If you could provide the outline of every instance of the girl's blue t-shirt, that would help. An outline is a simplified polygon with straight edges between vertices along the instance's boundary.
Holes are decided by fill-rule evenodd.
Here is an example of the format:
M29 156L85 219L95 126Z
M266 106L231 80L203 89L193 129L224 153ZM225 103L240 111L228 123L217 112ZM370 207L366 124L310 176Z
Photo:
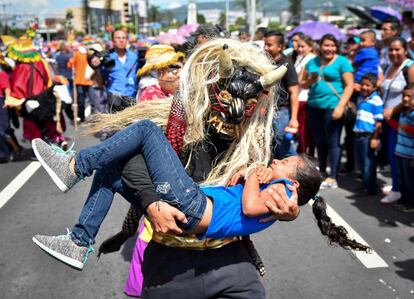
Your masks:
M202 192L213 200L213 209L212 218L209 226L205 234L199 237L200 239L207 238L212 238L216 239L247 235L262 231L274 223L273 221L262 223L259 222L260 219L268 217L270 214L254 217L248 217L243 214L242 207L242 195L244 187L241 183L232 187L220 186L201 186ZM261 191L272 184L279 183L285 184L288 197L291 198L291 192L286 186L293 184L285 179L279 179L268 184L264 184L259 187Z
M305 67L308 74L317 73L320 80L319 80L309 88L308 100L307 104L312 107L326 109L334 109L339 102L339 98L333 91L331 87L327 83L328 81L339 96L342 96L343 90L342 74L349 72L353 72L353 67L345 56L338 55L332 63L323 67L323 77L321 71L321 61L319 57L315 57L307 63ZM327 82L321 79L324 78Z

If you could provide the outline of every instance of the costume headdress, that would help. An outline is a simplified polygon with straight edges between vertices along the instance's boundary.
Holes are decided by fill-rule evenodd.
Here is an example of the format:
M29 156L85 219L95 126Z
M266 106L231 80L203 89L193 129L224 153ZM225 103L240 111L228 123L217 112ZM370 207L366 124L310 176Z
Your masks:
M26 36L23 36L18 39L12 44L9 47L7 51L7 56L19 62L28 63L35 63L33 62L41 61L41 56L39 52L35 47L33 44L31 39Z
M146 62L144 66L137 71L137 76L142 76L153 70L157 70L165 68L172 64L176 64L179 60L184 58L184 54L180 52L175 52L174 48L170 46L164 45L152 45L147 51L145 56Z

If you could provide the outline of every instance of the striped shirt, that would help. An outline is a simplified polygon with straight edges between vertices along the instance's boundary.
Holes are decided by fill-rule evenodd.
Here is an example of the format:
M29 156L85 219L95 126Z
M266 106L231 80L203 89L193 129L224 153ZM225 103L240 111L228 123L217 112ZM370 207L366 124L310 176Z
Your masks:
M358 99L358 104L356 121L353 130L355 132L367 132L372 133L375 129L375 121L383 121L383 102L381 98L376 92L372 92L369 96L365 98L361 95Z
M414 110L407 112L400 115L398 132L397 141L395 152L396 155L405 158L410 158L408 159L414 158Z

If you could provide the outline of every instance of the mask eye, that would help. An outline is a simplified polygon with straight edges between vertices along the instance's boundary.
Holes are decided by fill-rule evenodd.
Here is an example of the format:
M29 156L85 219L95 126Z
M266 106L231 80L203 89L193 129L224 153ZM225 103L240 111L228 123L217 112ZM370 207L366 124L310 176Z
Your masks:
M225 90L223 90L219 92L218 96L221 101L226 103L230 102L233 98L231 94L227 91Z

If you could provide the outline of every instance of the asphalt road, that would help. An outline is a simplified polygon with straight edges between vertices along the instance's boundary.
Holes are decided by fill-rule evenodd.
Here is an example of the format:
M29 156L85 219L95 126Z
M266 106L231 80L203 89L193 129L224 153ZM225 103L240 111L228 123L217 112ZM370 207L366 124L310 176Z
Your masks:
M403 213L391 206L385 206L379 203L380 196L363 197L355 192L358 186L353 175L339 178L340 188L321 192L331 206L377 253L376 257L370 256L369 268L351 252L329 246L318 230L310 206L303 207L299 218L291 223L280 222L263 232L252 237L264 261L267 272L263 279L268 298L333 298L337 299L360 298L414 298L414 213ZM125 298L123 287L127 276L134 240L129 240L119 252L105 256L98 260L95 255L91 255L83 272L75 270L52 258L32 243L31 237L37 233L54 235L66 233L66 227L70 228L76 221L91 184L90 179L79 184L66 194L60 192L43 169L39 168L21 187L0 210L0 298ZM129 204L118 195L97 237L97 248L104 239L119 230ZM5 199L10 188L5 187L32 162L0 164L0 202ZM98 142L93 137L77 140L76 149ZM390 182L386 173L380 175L381 183ZM362 256L362 260L366 262L367 256Z

